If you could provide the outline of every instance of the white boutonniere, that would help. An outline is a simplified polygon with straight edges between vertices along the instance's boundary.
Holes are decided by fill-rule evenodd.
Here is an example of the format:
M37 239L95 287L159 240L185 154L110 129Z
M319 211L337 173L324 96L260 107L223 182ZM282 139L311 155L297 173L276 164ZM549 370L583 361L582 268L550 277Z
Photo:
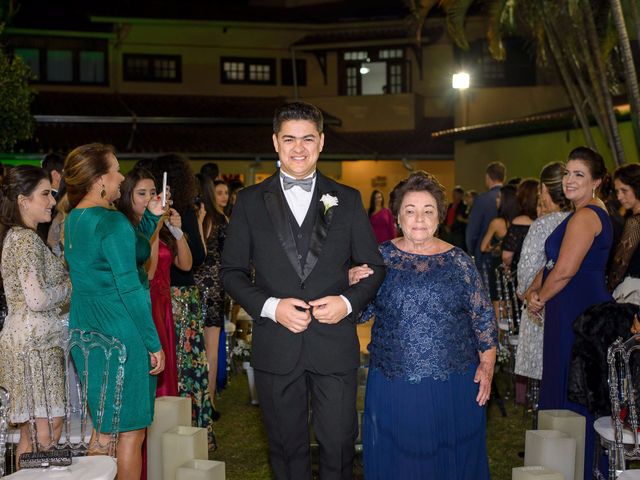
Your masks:
M323 203L324 207L324 214L325 214L333 207L338 206L339 202L338 203L338 198L329 194L325 194L321 197L320 201Z

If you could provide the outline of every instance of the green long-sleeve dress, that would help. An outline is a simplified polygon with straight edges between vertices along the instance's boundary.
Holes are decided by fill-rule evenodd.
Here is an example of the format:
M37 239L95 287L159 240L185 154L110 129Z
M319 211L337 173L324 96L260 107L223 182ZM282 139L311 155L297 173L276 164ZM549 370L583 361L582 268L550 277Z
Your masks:
M69 268L73 288L69 324L70 328L94 331L119 339L126 346L127 354L119 431L128 431L144 428L152 422L156 384L156 377L148 374L151 369L149 353L160 351L161 345L152 318L149 291L142 285L138 264L145 261L149 254L149 244L145 237L136 233L128 219L119 211L98 207L83 209L72 209L65 222L65 255ZM91 355L89 359L88 390L89 407L94 417L98 409L104 361L97 355ZM112 390L106 398L102 432L110 432L114 401ZM73 351L73 357L81 379L83 374L83 364L78 351ZM115 381L117 364L112 361L110 365L110 381Z

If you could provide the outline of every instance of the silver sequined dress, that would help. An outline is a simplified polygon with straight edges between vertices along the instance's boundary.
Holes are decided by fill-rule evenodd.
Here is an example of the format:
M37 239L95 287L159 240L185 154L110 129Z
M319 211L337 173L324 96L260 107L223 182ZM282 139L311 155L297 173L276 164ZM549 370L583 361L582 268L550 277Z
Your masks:
M67 273L62 263L47 247L34 230L14 226L7 233L2 251L1 268L3 284L8 306L8 312L0 338L0 386L6 387L11 396L9 418L12 423L21 423L28 420L25 386L25 376L22 355L28 349L44 342L51 346L62 346L65 329L61 309L69 300L71 287ZM44 368L46 392L53 416L62 416L64 412L64 366L62 349L44 357ZM34 397L37 417L46 417L44 402L43 382L34 376L32 381L35 389Z

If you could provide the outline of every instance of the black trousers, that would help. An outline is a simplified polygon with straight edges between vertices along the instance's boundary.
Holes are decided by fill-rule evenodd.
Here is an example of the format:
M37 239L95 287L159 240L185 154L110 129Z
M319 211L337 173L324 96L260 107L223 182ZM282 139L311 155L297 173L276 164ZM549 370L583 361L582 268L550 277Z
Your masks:
M309 402L312 410L311 423L320 448L320 480L351 480L353 476L354 447L358 432L356 407L357 369L326 375L320 374L311 366L302 360L293 371L285 375L277 375L255 369L256 386L269 443L269 451L271 466L277 480L311 480L309 417Z

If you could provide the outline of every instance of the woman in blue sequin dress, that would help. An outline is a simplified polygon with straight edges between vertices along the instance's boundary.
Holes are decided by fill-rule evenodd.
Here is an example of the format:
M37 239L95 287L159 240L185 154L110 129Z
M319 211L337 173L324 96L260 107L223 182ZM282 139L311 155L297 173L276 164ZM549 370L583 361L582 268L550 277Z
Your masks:
M361 317L363 321L375 317L369 349L371 355L366 395L363 435L366 480L399 478L414 479L424 478L481 480L489 478L485 433L486 423L485 404L489 397L495 358L497 337L493 309L473 262L465 252L433 236L443 219L446 205L443 188L433 176L424 172L417 172L398 184L392 193L391 207L405 236L380 245L388 273L375 299Z
M569 215L553 232L546 241L545 248L547 262L544 269L539 273L527 293L528 311L534 314L545 308L543 352L543 366L539 405L540 409L567 409L586 416L584 475L585 480L592 479L594 444L593 416L586 407L569 401L567 393L569 369L574 338L573 323L579 315L592 305L613 300L605 282L605 271L613 237L613 229L604 203L595 195L607 173L603 159L598 153L586 147L577 147L569 155L563 180L563 190L567 199L571 200L575 207L575 212Z

